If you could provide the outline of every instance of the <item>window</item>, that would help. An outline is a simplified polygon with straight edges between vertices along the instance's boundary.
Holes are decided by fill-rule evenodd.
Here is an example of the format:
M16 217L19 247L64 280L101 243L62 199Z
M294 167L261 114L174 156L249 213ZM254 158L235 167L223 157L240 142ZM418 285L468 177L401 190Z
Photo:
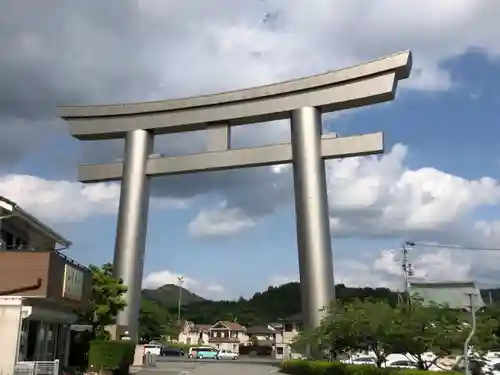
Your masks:
M47 328L47 327L46 323L40 321L39 326L38 337L37 337L36 360L40 361L44 360L46 351Z
M236 351L237 350L237 346L238 345L234 344L232 346L233 351Z
M277 347L276 349L276 353L279 355L283 355L284 352L283 347Z
M369 357L362 357L354 359L353 358L353 363L366 363L366 362L370 363L374 363L376 361L373 358Z
M0 231L2 232L1 234L3 245L5 249L12 249L15 245L15 239L13 235L9 232L5 230Z
M287 332L292 332L293 330L293 324L291 323L285 323L284 327L284 331Z
M410 366L414 365L409 361L405 360L398 360L400 361L395 361L389 364L389 366Z
M23 319L22 322L22 328L20 333L19 352L19 356L18 360L21 361L25 361L27 356L28 334L29 334L28 330L29 326L28 321L27 319Z
M47 324L46 327L46 349L45 354L44 356L46 361L52 361L55 353L56 341L56 327L58 327L54 324Z
M238 332L231 331L231 336L229 337L233 338L237 338L238 336Z

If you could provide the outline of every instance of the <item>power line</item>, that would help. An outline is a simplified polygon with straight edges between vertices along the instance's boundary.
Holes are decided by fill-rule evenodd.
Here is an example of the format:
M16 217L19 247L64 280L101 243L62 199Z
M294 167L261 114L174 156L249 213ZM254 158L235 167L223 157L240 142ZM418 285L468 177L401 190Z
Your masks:
M481 251L500 251L500 248L477 247L461 245L447 245L441 244L423 243L407 241L405 245L412 247L419 247L436 248L451 249L458 250Z

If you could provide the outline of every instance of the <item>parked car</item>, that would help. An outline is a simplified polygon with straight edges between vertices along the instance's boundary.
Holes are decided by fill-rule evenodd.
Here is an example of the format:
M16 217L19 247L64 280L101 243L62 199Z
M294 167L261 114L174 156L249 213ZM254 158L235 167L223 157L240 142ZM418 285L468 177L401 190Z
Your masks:
M156 344L148 344L144 345L144 351L146 355L147 353L160 356L162 352L162 345Z
M470 375L490 375L494 374L495 369L495 365L493 361L488 361L483 359L477 358L471 357L473 358L468 358L469 370ZM453 371L457 371L464 372L464 359L461 355L457 360L456 364L452 368Z
M407 359L395 359L397 360L387 361L381 365L384 367L401 368L406 368L413 369L418 368L417 364L414 362Z
M212 359L216 359L217 357L218 349L211 347L190 347L189 350L188 358L205 359L209 358Z
M376 360L375 358L366 356L368 357L352 357L341 361L342 363L351 364L358 364L367 365L377 365Z
M163 347L161 353L162 356L184 356L185 354L183 349L175 348L171 348Z
M233 360L237 360L239 356L239 354L237 353L235 353L229 350L228 350L223 349L218 351L217 358L219 360L227 360L225 359Z

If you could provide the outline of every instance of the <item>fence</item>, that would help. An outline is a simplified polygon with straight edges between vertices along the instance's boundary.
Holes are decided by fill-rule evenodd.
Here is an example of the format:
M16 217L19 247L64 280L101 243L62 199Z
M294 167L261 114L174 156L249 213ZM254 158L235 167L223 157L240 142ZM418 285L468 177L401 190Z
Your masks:
M17 363L14 370L14 375L59 375L59 360L52 361L36 361L30 362L26 361L18 362Z

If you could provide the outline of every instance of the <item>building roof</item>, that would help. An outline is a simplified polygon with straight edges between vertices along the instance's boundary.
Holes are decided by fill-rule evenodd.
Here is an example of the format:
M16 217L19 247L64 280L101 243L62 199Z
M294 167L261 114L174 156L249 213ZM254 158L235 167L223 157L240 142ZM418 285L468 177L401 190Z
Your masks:
M48 226L40 221L32 215L23 209L14 202L0 195L0 208L7 212L9 217L11 215L19 218L25 222L29 225L53 240L58 244L66 248L70 247L72 243L61 235L56 232Z
M277 321L281 323L287 322L288 323L297 323L302 321L302 314L300 313L299 313L283 318L281 318Z
M441 281L437 282L427 281L410 281L410 287L409 287L412 297L422 299L424 304L434 303L440 305L445 305L453 309L461 309L470 307L471 299L474 306L477 309L484 307L485 305L480 293L479 289L473 281Z
M276 330L270 328L265 326L249 326L251 327L247 327L247 333L250 334L272 334L276 333Z
M246 329L245 327L236 322L226 321L218 321L218 322L211 326L211 328L218 324L221 324L228 328L228 329L233 330L241 331L245 331Z
M193 324L195 325L190 328L191 331L199 332L202 331L208 331L213 326L209 324Z

